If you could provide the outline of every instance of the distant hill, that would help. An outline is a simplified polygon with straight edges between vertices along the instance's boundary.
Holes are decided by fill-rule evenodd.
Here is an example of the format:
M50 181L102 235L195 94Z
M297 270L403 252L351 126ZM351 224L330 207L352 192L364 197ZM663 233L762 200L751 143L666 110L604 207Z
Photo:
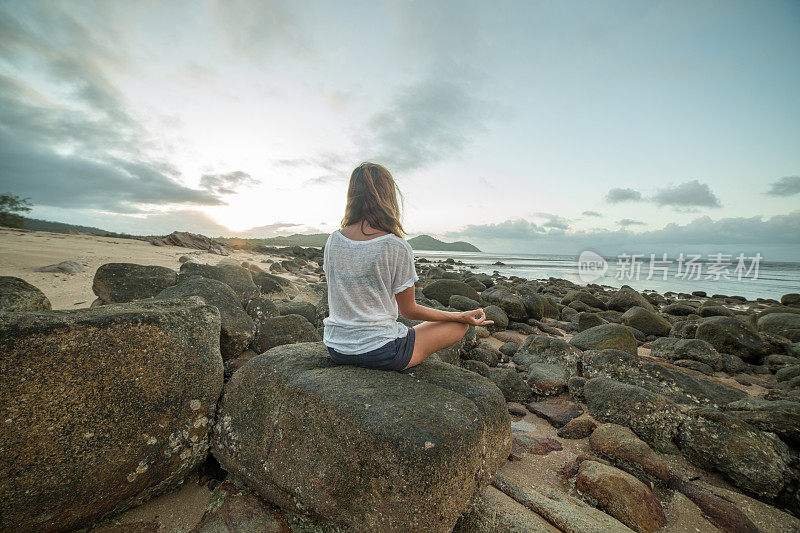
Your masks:
M44 231L54 233L62 233L77 232L90 235L118 237L132 237L129 235L116 233L94 227L83 226L57 222L48 221L24 217L24 229L36 231Z
M468 242L458 241L449 243L439 240L428 235L423 234L412 238L407 241L415 250L442 251L453 251L476 252L481 252L478 248Z
M253 239L263 244L273 246L293 246L316 247L323 247L327 241L329 234L325 233L320 233L316 234L294 234L287 236L279 236L267 238Z

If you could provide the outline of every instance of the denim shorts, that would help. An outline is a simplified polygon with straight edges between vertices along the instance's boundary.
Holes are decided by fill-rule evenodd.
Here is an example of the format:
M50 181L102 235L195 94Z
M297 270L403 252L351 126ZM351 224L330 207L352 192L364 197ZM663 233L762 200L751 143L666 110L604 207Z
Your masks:
M415 329L409 326L407 335L388 342L380 347L365 353L353 355L342 354L328 346L328 351L333 361L338 364L354 365L369 368L399 371L405 369L412 357L415 340Z

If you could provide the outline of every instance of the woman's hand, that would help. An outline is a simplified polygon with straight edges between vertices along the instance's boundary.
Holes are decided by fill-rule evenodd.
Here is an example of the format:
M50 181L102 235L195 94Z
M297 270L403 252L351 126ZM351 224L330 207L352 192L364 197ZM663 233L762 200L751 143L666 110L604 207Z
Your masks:
M485 325L489 325L495 323L491 320L487 320L484 310L481 308L473 310L458 313L459 318L457 321L465 323L471 325L476 326Z

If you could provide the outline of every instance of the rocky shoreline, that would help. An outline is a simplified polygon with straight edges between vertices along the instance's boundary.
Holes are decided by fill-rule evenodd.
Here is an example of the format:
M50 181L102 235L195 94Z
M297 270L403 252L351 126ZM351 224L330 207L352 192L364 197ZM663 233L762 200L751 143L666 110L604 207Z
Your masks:
M483 306L494 326L471 328L460 342L406 373L384 372L332 365L320 340L328 303L320 249L264 247L237 251L190 234L149 240L160 247L194 244L173 267L112 261L96 267L90 284L96 298L90 309L55 310L40 289L17 277L0 276L0 342L4 419L0 442L0 531L167 531L165 522L141 516L141 508L197 485L205 487L203 509L181 531L687 531L800 531L798 484L800 437L800 294L786 294L780 301L717 295L638 292L629 287L579 286L563 279L536 280L473 273L452 261L418 261L417 301L438 309L465 310Z

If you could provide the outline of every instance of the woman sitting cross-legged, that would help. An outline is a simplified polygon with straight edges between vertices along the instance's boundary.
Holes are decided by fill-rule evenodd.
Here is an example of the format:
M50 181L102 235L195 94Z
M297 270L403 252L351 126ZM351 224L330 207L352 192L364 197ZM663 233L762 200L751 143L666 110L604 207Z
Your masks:
M415 366L437 351L452 345L462 338L469 325L486 325L494 323L486 318L482 309L462 312L447 312L419 305L415 300L415 283L419 278L415 270L412 248L402 237L405 233L401 224L397 196L398 189L389 171L377 164L363 163L352 172L347 195L347 203L341 227L330 235L324 249L323 269L327 280L329 315L324 321L324 342L334 362L386 370L402 370ZM407 319L425 321L411 328L397 320L398 312Z

